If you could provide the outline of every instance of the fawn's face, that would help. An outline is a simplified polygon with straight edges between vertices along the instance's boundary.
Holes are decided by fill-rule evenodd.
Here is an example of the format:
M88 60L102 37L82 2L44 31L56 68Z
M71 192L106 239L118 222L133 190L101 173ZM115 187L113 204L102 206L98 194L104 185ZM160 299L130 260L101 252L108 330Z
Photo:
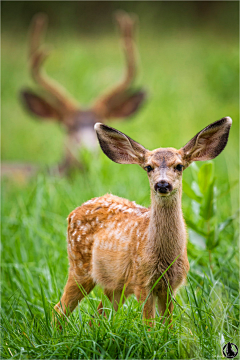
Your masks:
M190 165L194 161L203 161L212 159L220 154L227 144L229 132L232 122L231 117L226 117L209 125L198 133L183 147L179 150L172 148L161 148L151 151L148 150L138 143L126 135L115 129L99 123L95 124L95 127L100 145L104 153L113 161L122 164L138 164L148 173L151 190L160 197L165 197L177 193L180 188L181 190L182 171Z
M177 192L181 188L182 178L182 174L184 167L184 160L182 159L181 152L173 148L162 148L150 151L146 154L144 163L142 167L147 171L151 188L153 192L154 192L160 196L168 196Z

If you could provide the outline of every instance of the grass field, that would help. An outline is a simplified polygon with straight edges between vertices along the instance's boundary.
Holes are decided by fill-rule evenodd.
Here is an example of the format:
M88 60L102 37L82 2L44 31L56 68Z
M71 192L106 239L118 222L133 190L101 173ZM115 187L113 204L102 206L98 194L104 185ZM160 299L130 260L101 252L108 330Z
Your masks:
M63 150L64 132L57 124L35 121L23 111L18 99L18 92L23 86L32 84L27 72L25 33L13 34L2 31L2 161L34 162L41 165L43 170L28 182L23 179L2 179L2 235L1 272L2 328L1 357L18 359L35 358L73 359L77 358L108 359L143 358L147 359L222 358L222 346L229 341L238 344L239 325L238 250L238 226L237 222L238 192L236 182L238 178L238 39L227 33L219 34L212 29L175 30L162 35L142 27L138 40L141 59L140 73L136 85L143 85L149 93L148 98L142 110L129 121L109 123L151 149L168 146L181 147L205 126L225 116L232 116L233 122L227 147L219 157L206 165L198 164L187 169L184 174L183 210L190 232L188 251L190 266L187 284L177 294L172 326L161 324L157 317L155 327L149 332L141 317L142 310L134 297L130 297L120 311L115 314L108 300L104 299L108 319L100 316L90 329L88 323L103 295L101 288L95 288L88 298L83 300L61 332L51 328L51 310L60 298L67 278L68 264L66 245L67 215L84 201L108 192L127 198L145 206L150 205L148 180L144 172L136 166L118 165L107 159L102 153L91 154L84 150L82 155L89 170L83 174L76 173L70 178L50 177L44 169L44 165L50 165L60 160ZM118 81L122 74L123 61L114 33L110 36L80 37L75 34L58 34L50 33L48 43L54 43L55 50L46 65L47 71L67 88L83 104L87 104L103 90ZM203 215L211 207L211 216Z

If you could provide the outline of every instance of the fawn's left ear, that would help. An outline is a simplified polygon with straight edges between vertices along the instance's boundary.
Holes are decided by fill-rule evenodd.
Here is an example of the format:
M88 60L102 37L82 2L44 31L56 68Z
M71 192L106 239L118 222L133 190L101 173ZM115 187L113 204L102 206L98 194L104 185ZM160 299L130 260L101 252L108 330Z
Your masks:
M220 154L227 144L230 128L232 124L232 119L229 117L225 117L220 120L213 123L209 125L197 134L181 149L182 155L184 159L188 164L194 161L201 161L210 160L214 158Z
M115 129L105 125L101 123L96 123L94 127L97 134L98 140L103 151L111 160L117 163L124 164L137 164L141 165L143 163L145 154L147 151L143 146L132 139L123 133Z

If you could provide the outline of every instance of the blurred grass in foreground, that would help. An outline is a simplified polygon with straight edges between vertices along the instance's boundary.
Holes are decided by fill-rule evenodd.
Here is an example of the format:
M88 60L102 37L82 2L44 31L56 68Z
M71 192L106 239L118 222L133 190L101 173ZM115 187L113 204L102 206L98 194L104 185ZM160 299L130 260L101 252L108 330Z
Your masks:
M90 329L87 324L103 293L97 287L90 296L92 305L85 299L71 317L71 323L61 334L50 328L51 307L59 300L67 277L66 218L70 211L92 197L110 192L149 207L149 186L145 173L136 166L119 165L111 162L102 154L93 154L83 151L83 155L89 171L84 174L77 173L71 178L56 178L40 174L27 183L19 184L13 180L2 180L2 328L3 334L2 357L31 358L144 358L213 358L221 355L221 348L228 341L237 343L238 311L238 267L237 244L238 234L236 220L224 230L219 246L212 251L212 270L210 266L208 252L190 241L187 246L191 268L188 283L177 295L177 301L183 307L175 306L172 329L162 326L158 320L156 327L149 333L141 321L141 310L134 298L130 298L119 313L108 312L109 319L100 318L101 326L95 325ZM137 85L142 85L149 90L149 97L143 109L133 118L126 122L109 123L150 149L168 146L181 147L206 125L227 115L232 117L233 123L227 147L215 161L216 188L224 194L217 202L215 222L219 223L235 213L238 207L238 191L234 184L238 177L238 47L236 39L207 32L175 30L164 36L141 27L138 44L141 57L141 73L137 80ZM56 124L36 121L24 112L18 100L18 93L22 86L31 84L27 71L26 56L26 33L12 35L3 31L2 38L2 160L29 161L43 165L56 163L61 157L63 142L63 132ZM48 35L47 43L54 43L55 49L45 67L50 75L63 84L83 104L87 104L105 88L113 85L122 76L123 68L122 56L117 43L117 35L78 38L75 34L59 33ZM183 206L185 217L192 219L192 200L183 194ZM184 172L184 179L190 187L194 179L190 168ZM111 308L106 300L106 307Z

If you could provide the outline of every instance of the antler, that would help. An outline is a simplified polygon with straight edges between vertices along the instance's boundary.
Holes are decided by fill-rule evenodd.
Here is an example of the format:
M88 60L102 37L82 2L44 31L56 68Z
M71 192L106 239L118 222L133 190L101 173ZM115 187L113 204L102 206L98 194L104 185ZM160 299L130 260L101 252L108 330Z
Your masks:
M136 69L136 53L134 39L134 28L136 21L136 16L132 15L131 17L126 13L121 11L116 14L116 19L120 29L122 40L122 45L124 50L126 63L126 71L123 80L117 86L107 93L99 98L94 104L93 108L101 117L106 118L111 116L112 109L118 108L129 96L129 89L135 77ZM143 98L145 93L141 92L138 92L138 102L140 97Z
M116 19L118 23L120 30L122 34L122 44L124 51L127 65L125 77L122 83L114 91L121 91L126 89L131 84L134 79L136 71L136 62L134 38L134 28L137 18L133 13L131 18L127 13L121 12L116 13Z
M42 67L44 62L49 55L49 51L41 46L41 38L46 30L47 24L47 15L40 13L33 18L30 30L29 58L29 64L32 76L35 81L54 97L63 112L67 112L79 109L79 104L73 99L71 97L64 88L55 81L49 78L43 70Z

